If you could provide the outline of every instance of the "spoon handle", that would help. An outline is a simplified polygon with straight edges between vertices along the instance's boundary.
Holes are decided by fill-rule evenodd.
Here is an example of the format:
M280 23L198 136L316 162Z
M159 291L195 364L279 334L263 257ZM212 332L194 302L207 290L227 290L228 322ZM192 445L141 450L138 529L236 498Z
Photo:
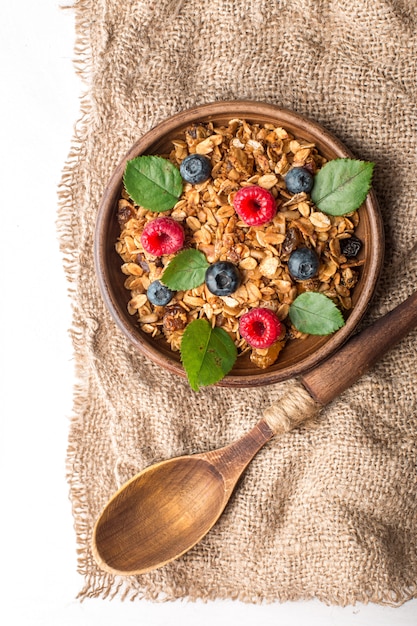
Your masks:
M315 401L324 406L337 397L357 380L369 369L389 350L417 325L417 291L398 306L352 338L333 355L310 371L300 377L300 381Z

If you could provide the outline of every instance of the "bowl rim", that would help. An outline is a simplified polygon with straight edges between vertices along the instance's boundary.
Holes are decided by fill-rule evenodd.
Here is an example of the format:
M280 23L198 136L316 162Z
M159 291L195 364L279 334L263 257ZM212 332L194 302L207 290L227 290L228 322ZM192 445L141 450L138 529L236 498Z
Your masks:
M159 137L163 136L175 127L203 120L207 122L221 115L230 119L236 118L249 119L253 117L271 116L285 128L300 125L307 128L309 134L315 134L320 138L319 143L323 142L339 157L355 158L352 152L332 133L318 123L296 112L268 103L251 100L229 100L197 105L179 112L163 120L141 136L128 150L114 169L106 185L99 204L95 225L93 250L96 275L102 297L114 321L118 327L139 352L171 372L186 378L186 374L181 363L164 355L152 343L141 342L121 312L119 305L111 288L111 282L105 258L102 242L110 220L110 208L115 191L119 190L127 161L148 151ZM312 369L340 348L354 332L367 311L378 282L384 254L384 232L382 218L374 190L371 188L363 205L366 209L371 231L378 242L369 258L365 283L357 301L343 327L331 335L331 342L327 339L315 351L300 361L281 370L259 370L259 374L234 374L233 370L215 385L225 387L253 387L274 384L300 375ZM233 109L233 114L226 115L224 107Z

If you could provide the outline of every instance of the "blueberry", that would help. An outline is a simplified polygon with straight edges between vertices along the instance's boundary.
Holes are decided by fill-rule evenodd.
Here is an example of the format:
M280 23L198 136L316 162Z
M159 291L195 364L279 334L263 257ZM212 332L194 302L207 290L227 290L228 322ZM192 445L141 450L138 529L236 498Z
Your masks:
M222 296L230 295L236 291L240 283L240 275L238 269L233 263L226 261L221 261L211 265L207 270L205 276L205 282L209 291L215 295Z
M183 160L180 166L180 174L185 181L192 184L202 183L210 177L211 173L211 162L207 157L199 154L191 154Z
M317 273L319 266L319 260L317 254L312 249L305 247L301 247L292 252L288 261L288 270L292 277L297 280L306 280L312 278Z
M172 299L175 293L175 292L170 289L161 283L160 281L156 280L150 284L147 291L147 295L148 299L153 305L158 306L164 306L168 304Z
M303 192L308 193L312 190L314 179L313 175L308 170L303 167L294 167L286 174L285 179L287 190L291 193L295 194Z
M349 258L356 257L362 247L362 243L360 239L353 235L349 238L341 239L340 242L341 253L345 256Z

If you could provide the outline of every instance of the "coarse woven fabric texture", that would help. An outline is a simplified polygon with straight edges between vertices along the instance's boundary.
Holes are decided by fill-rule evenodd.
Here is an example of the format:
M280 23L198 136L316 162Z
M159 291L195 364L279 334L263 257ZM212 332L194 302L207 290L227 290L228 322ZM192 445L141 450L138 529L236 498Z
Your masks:
M316 598L336 606L364 602L398 605L417 595L417 489L416 332L410 334L352 388L323 411L316 428L302 428L272 440L252 462L220 521L196 547L178 560L143 576L115 577L98 569L89 547L94 521L110 495L128 478L151 463L174 456L213 449L235 440L253 426L265 408L281 397L292 381L261 389L208 388L196 394L189 389L187 382L161 372L133 349L114 325L98 291L93 261L93 234L97 206L112 169L136 140L157 123L182 109L212 101L245 99L263 101L294 110L322 124L341 139L358 158L375 161L374 186L383 216L386 238L385 264L377 291L363 324L367 325L404 300L415 288L417 272L416 224L417 118L417 8L412 0L206 0L80 0L75 3L77 38L74 63L86 86L71 151L61 179L58 230L73 307L72 335L78 377L69 437L68 476L83 585L79 597L145 598L154 600L235 598L252 603Z

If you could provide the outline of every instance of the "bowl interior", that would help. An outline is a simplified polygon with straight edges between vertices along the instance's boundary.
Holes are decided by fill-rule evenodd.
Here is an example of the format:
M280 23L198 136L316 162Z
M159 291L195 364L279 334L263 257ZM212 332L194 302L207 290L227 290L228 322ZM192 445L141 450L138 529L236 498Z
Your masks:
M173 116L144 135L129 151L116 168L105 190L98 212L95 235L95 259L98 278L103 297L116 323L137 349L162 367L185 377L178 353L173 353L164 339L154 339L141 331L135 317L128 314L127 306L130 296L124 285L125 277L121 271L122 260L115 250L115 244L120 233L117 217L117 204L122 188L122 178L127 160L143 154L168 154L172 148L172 140L180 137L190 124L200 121L204 122L211 121L218 125L226 124L233 118L242 118L251 123L270 123L281 126L297 137L315 143L320 153L328 159L339 157L352 157L351 152L337 139L319 125L292 112L266 104L250 102L227 102L200 106ZM231 373L220 382L221 386L242 387L270 384L301 374L334 352L351 334L364 314L376 285L382 261L383 249L383 232L381 219L374 193L371 191L364 204L359 210L360 220L356 233L364 244L360 253L365 262L360 271L360 277L353 294L353 306L348 316L344 327L332 335L322 337L314 336L288 342L277 362L266 370L262 370L251 363L248 356L239 357Z

